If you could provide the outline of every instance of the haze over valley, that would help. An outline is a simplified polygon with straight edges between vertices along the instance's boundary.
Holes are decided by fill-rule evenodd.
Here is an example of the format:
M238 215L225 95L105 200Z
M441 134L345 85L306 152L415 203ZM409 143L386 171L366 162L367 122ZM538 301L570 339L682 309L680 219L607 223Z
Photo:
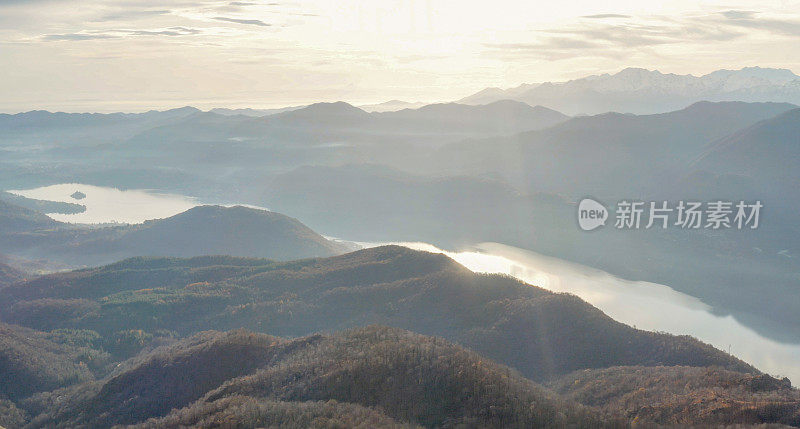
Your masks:
M457 428L800 427L800 186L800 4L783 2L575 2L547 5L511 0L485 4L444 0L272 3L208 0L145 2L0 1L0 428L308 428Z
M369 113L345 103L324 104L256 114L202 112L191 108L142 114L92 115L34 112L5 116L4 148L36 148L32 150L7 150L3 172L2 219L3 293L10 293L2 320L42 331L96 332L100 342L142 327L147 340L123 353L96 342L99 351L122 360L151 341L173 341L156 333L168 329L180 337L205 329L227 330L240 327L286 337L295 337L376 323L445 337L516 369L532 381L554 383L555 374L581 368L605 368L613 362L567 364L580 342L563 338L568 356L541 356L546 364L532 360L538 345L526 343L524 330L504 338L525 347L516 354L494 355L493 340L436 330L440 323L425 316L410 325L398 318L408 310L393 309L391 317L358 316L351 310L318 326L285 321L256 322L209 312L231 307L230 297L214 305L216 291L198 301L175 288L187 280L158 281L152 293L101 282L98 292L59 292L58 277L35 278L38 273L107 264L135 256L201 257L188 264L241 264L235 260L201 259L208 254L283 260L344 254L364 246L355 242L424 242L433 244L412 247L440 252L434 245L456 251L448 254L476 272L504 273L553 291L576 294L621 321L654 331L693 335L776 375L798 378L797 300L783 299L797 287L792 256L798 241L786 226L792 219L794 187L781 176L768 180L752 163L785 164L777 173L791 176L797 107L789 103L697 102L677 111L648 115L605 114L572 118L556 111L511 100L484 105L442 104L382 113ZM616 230L609 228L590 234L578 230L574 218L576 200L586 192L610 202L632 196L644 199L709 198L713 195L762 200L772 210L763 228L754 231ZM106 332L96 323L118 312L98 313L108 300L152 299L172 305L203 305L204 319L180 328L171 317L146 328L134 314L113 316L120 325ZM690 352L684 357L653 356L635 353L612 365L679 365L683 368L721 364L695 360L709 351ZM194 281L219 282L231 269L201 268ZM36 418L45 420L96 419L83 413ZM461 285L440 297L453 305ZM33 284L49 285L55 295L34 292ZM580 332L578 318L558 323ZM249 271L267 262L244 260ZM488 310L466 309L459 317L484 313ZM611 272L607 274L563 261L570 261ZM753 153L753 145L768 144L768 150ZM149 267L159 260L129 261ZM754 372L742 362L734 371ZM529 250L565 260L541 258ZM299 300L309 306L315 293ZM31 419L33 408L20 411Z

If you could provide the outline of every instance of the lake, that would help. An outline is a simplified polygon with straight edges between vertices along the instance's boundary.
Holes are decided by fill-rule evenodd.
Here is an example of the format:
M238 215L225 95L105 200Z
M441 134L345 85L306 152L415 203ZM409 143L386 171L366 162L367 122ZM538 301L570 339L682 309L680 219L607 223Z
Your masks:
M126 190L82 184L71 183L69 184L60 184L27 190L9 190L10 193L33 199L74 203L83 205L87 208L84 213L70 214L47 213L49 217L61 222L85 224L120 223L136 224L152 219L157 219L169 217L185 211L200 204L195 198L178 195L146 190ZM76 192L86 194L85 198L77 199L70 197Z
M645 330L664 332L679 335L690 335L732 354L769 374L789 377L792 381L800 381L800 345L781 343L764 337L740 323L733 316L719 316L712 314L710 307L694 297L678 292L667 286L654 283L621 279L606 272L522 249L497 243L485 243L457 252L446 251L426 243L394 243L418 250L445 254L474 272L507 274L533 285L555 292L566 292L576 295L599 309L617 321Z

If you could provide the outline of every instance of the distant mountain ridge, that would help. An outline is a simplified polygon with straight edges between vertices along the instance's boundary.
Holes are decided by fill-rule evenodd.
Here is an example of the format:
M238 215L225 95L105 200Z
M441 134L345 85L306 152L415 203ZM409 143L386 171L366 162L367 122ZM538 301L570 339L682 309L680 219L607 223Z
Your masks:
M432 103L418 102L409 102L398 100L391 100L386 102L374 104L360 105L358 107L368 112L389 112L407 109L417 109Z
M560 123L570 118L564 114L542 106L532 106L516 101L503 100L485 105L471 106L453 103L429 105L416 109L371 113L345 102L317 103L301 108L258 117L239 115L228 116L210 112L200 112L142 132L113 149L122 152L116 156L157 156L163 159L166 152L178 165L205 152L199 149L198 144L213 143L214 147L207 150L234 157L241 156L237 151L252 154L241 159L239 167L262 157L265 147L274 150L282 156L301 159L303 164L323 162L342 150L341 157L355 157L360 149L366 151L363 156L397 158L391 151L399 149L401 144L435 146L475 136L509 135L524 131L543 129ZM315 150L305 153L295 151L299 147ZM265 158L260 164L275 162L275 158ZM285 168L287 162L277 163Z
M238 115L252 117L261 117L284 112L299 109L306 106L297 106L295 107L290 107L267 109L241 108L213 108L208 112L227 116L234 116Z
M796 186L800 167L800 107L786 112L778 116L760 121L736 133L711 143L688 166L685 182L702 183L705 193L702 197L713 195L729 197L746 192L751 195L758 195L762 202L770 206L772 212L783 214L788 223L793 224L800 198L800 192Z
M498 134L506 134L526 130L541 129L566 121L569 117L557 111L541 106L532 106L522 102L511 100L500 100L488 104L473 106L454 103L432 104L415 109L405 109L393 112L373 114L378 118L388 121L417 124L421 127L437 128L458 127L474 128L480 130L493 131Z
M39 110L13 114L0 114L0 142L6 142L15 144L61 146L68 144L88 144L107 143L111 141L125 139L151 128L172 122L199 112L197 108L186 107L162 111L151 111L140 113L72 113L43 111Z
M56 221L39 212L10 203L0 199L0 233L11 232L29 231L39 229L51 228L58 225Z
M745 127L797 109L796 105L785 103L697 102L683 109L660 114L644 115L629 115L609 113L585 117L576 117L547 129L527 132L503 138L492 138L469 140L444 146L435 156L437 168L446 169L450 166L458 166L457 173L484 173L492 171L502 172L512 183L518 183L523 190L559 193L576 199L587 192L603 199L645 197L659 192L666 181L674 181L687 163L700 154L709 143L733 134Z
M52 112L44 110L36 110L12 114L0 114L0 127L7 131L28 128L46 128L53 127L97 125L107 123L121 122L127 120L157 120L172 119L187 116L201 111L193 107L188 106L179 108L162 111L153 110L141 113L78 113Z
M789 70L753 67L736 70L719 70L702 76L667 74L640 68L627 68L615 74L594 75L564 82L547 82L539 84L526 84L510 89L489 88L457 101L466 104L484 104L502 99L511 99L525 102L532 105L543 105L571 115L613 112L645 114L666 112L682 108L699 101L786 102L800 104L800 77Z
M199 206L169 218L148 221L142 224L94 228L79 227L54 221L43 214L0 201L0 251L12 255L39 258L75 266L101 264L132 256L164 256L187 257L211 254L216 255L251 256L282 260L330 256L344 253L348 248L325 238L295 219L275 212L245 207Z
M368 112L345 102L325 103L316 103L303 108L279 113L262 119L266 124L284 127L299 125L321 127L325 126L337 128L360 127L369 130L401 130L407 132L421 131L432 132L455 132L464 130L506 133L545 128L567 120L569 116L542 106L532 106L519 101L507 100L500 100L488 104L475 106L452 103L431 104L416 108L407 108L395 111L381 112Z

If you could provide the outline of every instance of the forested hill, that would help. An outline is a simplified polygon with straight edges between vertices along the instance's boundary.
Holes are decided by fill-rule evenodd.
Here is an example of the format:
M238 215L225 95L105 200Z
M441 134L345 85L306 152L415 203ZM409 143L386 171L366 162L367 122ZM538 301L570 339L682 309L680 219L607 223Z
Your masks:
M102 265L134 256L161 256L188 257L206 255L254 256L280 260L291 260L300 258L332 256L346 252L347 247L327 239L295 219L276 212L248 207L198 206L168 218L147 221L142 224L89 227L56 222L42 214L0 201L0 252L33 259L46 259L51 262L77 267Z
M120 424L156 428L240 426L245 427L624 427L630 423L691 425L747 423L779 423L800 425L800 395L787 380L778 380L696 339L636 330L613 320L575 296L552 293L505 276L475 274L445 256L386 245L333 257L284 262L224 256L190 258L134 258L103 267L54 274L0 288L0 318L0 334L0 427L107 427Z
M211 257L188 259L131 259L110 266L47 276L0 290L0 314L4 321L43 330L60 328L89 329L107 337L123 331L140 330L155 336L167 329L183 336L207 329L224 330L244 328L279 336L301 336L321 331L329 332L376 323L447 338L520 370L525 375L537 381L578 369L626 365L717 365L735 370L754 371L749 365L694 339L638 330L618 322L573 295L555 294L505 276L475 274L443 255L416 251L397 246L384 246L324 259L313 259L284 263L227 257Z

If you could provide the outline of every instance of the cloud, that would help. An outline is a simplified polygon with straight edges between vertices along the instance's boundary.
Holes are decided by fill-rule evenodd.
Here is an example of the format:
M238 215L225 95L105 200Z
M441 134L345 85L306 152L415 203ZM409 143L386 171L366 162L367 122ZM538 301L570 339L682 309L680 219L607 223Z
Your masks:
M123 21L143 19L155 16L166 15L170 14L171 10L153 10L148 9L144 10L127 10L106 14L95 20L94 22Z
M582 16L580 20L570 25L541 30L531 33L532 41L521 43L486 44L487 55L506 60L530 57L550 60L583 57L623 58L635 52L639 52L654 55L661 46L673 45L691 49L704 49L712 44L748 37L758 32L765 32L774 35L800 37L800 17L796 18L789 15L773 16L750 10L736 10L732 9L700 13L687 13L680 15L633 16L617 14L601 14Z
M582 18L595 19L617 19L615 18L624 19L631 18L631 16L629 15L615 14L598 14L594 15L590 15L582 16Z
M0 0L0 7L5 6L9 6L36 3L48 3L57 0Z
M137 36L177 36L192 35L202 33L198 29L182 27L172 27L162 30L138 30L128 31L127 34Z
M720 12L725 17L731 19L753 19L758 13L754 11L732 10Z
M775 34L794 36L800 36L800 19L791 19L785 18L781 19L766 17L753 11L729 10L719 13L724 19L718 20L719 24L764 31Z
M41 36L41 40L48 41L84 41L95 40L116 39L135 36L166 36L170 37L200 34L201 30L193 28L181 27L171 27L162 29L143 29L137 30L119 29L115 29L100 31L83 32L60 34L49 34Z
M640 20L637 24L625 23L616 24L606 23L596 23L546 31L555 34L563 34L579 39L606 42L611 45L623 48L632 48L651 47L668 44L700 43L705 42L731 40L741 36L742 32L734 28L724 27L701 20L678 20L662 17L652 17L648 20Z
M252 25L266 27L271 25L260 20L254 19L239 19L224 17L214 17L213 19L218 21L234 23L246 25Z
M246 8L259 5L257 3L240 1L233 1L220 5L213 9L220 13L234 13L243 11Z
M732 40L747 35L742 27L757 25L749 19L754 15L746 11L730 11L724 15L719 13L696 15L630 17L626 15L608 14L583 16L589 20L578 21L571 25L539 30L530 34L531 41L519 43L485 44L487 50L484 54L504 60L535 58L554 60L584 57L589 58L604 58L623 59L636 52L654 55L660 46L694 44L701 45ZM794 30L787 24L779 29L786 31ZM759 25L766 26L763 19L758 19ZM615 21L616 18L625 18L625 21ZM605 18L614 18L607 22Z
M616 58L620 55L613 49L608 49L602 45L592 41L566 37L548 37L539 41L530 43L511 43L489 44L483 45L487 48L486 55L504 60L511 61L533 58L552 60L556 60L580 57L595 56Z
M119 37L107 34L96 34L74 33L68 33L66 34L50 34L42 36L42 40L51 41L83 41L88 40L111 39Z
M486 44L485 46L494 49L506 51L537 51L551 49L582 49L599 47L596 43L585 40L556 37L552 37L537 43L516 43L494 44Z

